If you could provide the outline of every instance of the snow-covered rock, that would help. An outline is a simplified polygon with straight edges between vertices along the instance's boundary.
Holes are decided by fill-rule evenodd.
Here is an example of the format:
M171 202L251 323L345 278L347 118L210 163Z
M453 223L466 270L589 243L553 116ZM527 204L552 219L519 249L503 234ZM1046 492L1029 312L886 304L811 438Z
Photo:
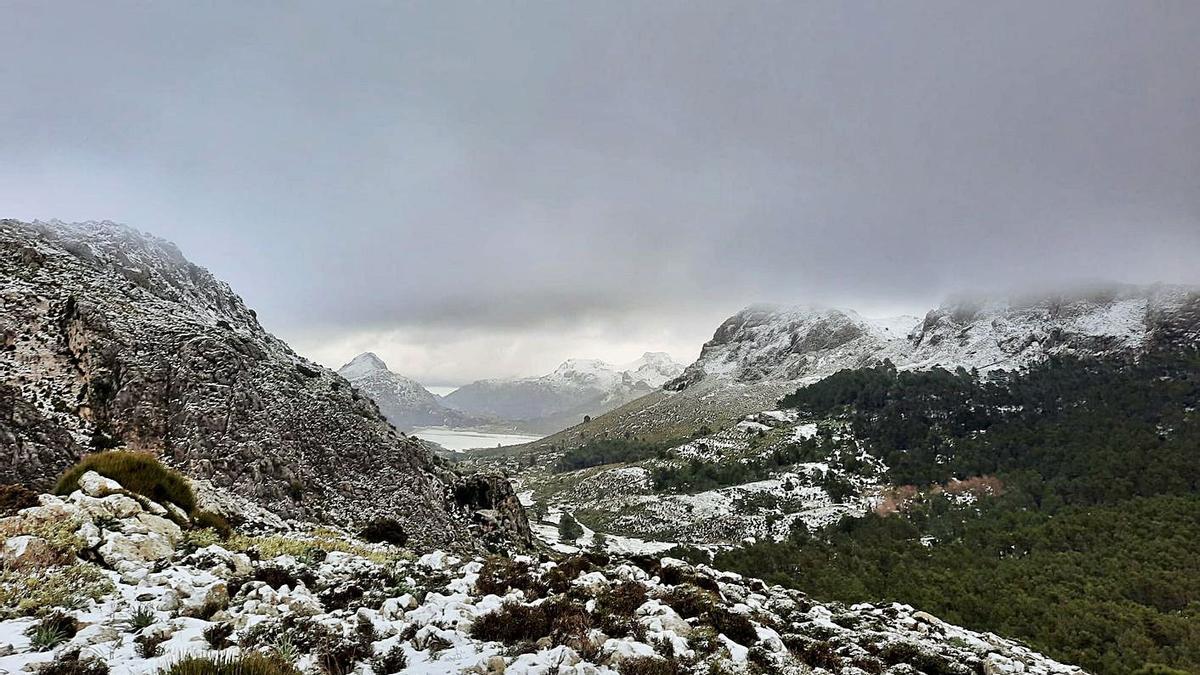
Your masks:
M108 585L98 592L63 601L63 607L0 607L0 659L0 672L26 672L82 649L83 657L103 660L114 675L151 675L186 655L211 656L257 650L272 652L305 670L335 658L347 672L381 672L383 660L415 673L540 674L616 675L628 662L673 660L683 673L734 672L752 660L768 672L809 673L807 646L817 641L828 643L824 652L871 666L871 651L882 642L906 644L915 661L945 663L951 671L1038 675L1082 673L996 636L965 631L905 605L821 605L797 592L674 559L615 561L579 556L538 563L531 556L464 558L439 549L416 558L392 547L368 545L344 534L332 550L313 549L312 555L266 554L275 549L300 550L308 540L303 533L278 534L266 539L244 537L221 544L196 545L158 533L175 547L163 556L129 555L95 573ZM52 498L3 522L5 527L38 525L49 509L100 530L107 541L111 534L140 531L153 507L113 517L93 508L95 498L78 491L64 499ZM38 652L27 636L37 623L22 613L54 611L74 619L77 630L53 651ZM23 535L7 540L6 549L28 550L32 540ZM247 546L256 551L257 559L225 546ZM143 649L152 638L160 648Z

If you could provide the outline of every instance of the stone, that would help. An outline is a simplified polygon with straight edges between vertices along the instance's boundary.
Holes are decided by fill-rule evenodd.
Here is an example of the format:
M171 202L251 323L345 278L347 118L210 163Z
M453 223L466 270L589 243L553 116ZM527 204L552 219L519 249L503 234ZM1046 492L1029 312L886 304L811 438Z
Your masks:
M104 497L120 491L124 488L116 481L101 475L94 471L87 471L80 478L78 482L80 490L87 496L99 498Z
M30 535L20 535L6 539L0 552L0 561L6 569L23 570L49 567L62 562L62 555L53 549L47 541L39 537Z

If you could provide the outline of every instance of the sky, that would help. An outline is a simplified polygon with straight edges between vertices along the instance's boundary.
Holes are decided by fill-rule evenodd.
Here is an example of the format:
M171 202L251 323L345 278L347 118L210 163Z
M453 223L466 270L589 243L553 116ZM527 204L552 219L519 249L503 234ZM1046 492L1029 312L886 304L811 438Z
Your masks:
M231 283L271 330L311 357L334 368L363 350L375 350L395 369L433 386L548 371L568 356L631 360L649 349L689 362L723 319L745 305L762 302L848 306L868 315L925 312L949 294L1107 279L1135 283L1200 283L1200 2L1183 1L843 2L303 2L9 2L0 4L0 216L26 219L115 220L175 241L189 257Z

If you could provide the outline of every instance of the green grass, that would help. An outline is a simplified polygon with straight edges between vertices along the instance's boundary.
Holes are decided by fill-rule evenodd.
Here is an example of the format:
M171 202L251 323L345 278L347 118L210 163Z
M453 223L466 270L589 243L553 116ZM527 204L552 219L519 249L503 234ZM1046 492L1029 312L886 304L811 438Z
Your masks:
M196 508L195 496L185 478L177 472L166 467L150 454L125 451L112 451L89 455L65 472L59 479L54 490L56 494L65 495L79 489L79 479L89 470L119 482L127 490L161 503L169 502L190 513Z

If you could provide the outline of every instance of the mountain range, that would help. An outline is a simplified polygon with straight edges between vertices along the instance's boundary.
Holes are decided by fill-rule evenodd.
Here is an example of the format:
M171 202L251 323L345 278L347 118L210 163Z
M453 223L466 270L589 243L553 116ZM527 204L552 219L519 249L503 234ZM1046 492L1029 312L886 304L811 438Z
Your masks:
M703 346L699 358L663 388L577 427L546 438L538 444L574 444L599 434L629 432L647 437L666 438L686 435L703 426L716 427L772 407L780 395L844 369L856 369L886 360L903 370L954 369L959 367L982 372L1019 369L1056 355L1077 354L1100 356L1144 351L1162 345L1190 343L1200 334L1200 301L1196 289L1182 286L1109 284L1050 293L987 297L957 297L919 317L866 318L852 310L809 305L792 306L752 305L725 320Z
M441 426L461 428L487 426L534 433L551 433L581 422L586 417L599 415L655 390L682 372L684 368L663 352L647 352L630 363L613 365L597 359L569 359L548 374L535 377L479 380L463 386L444 396L433 394L416 381L394 372L375 353L367 352L356 356L337 372L374 400L386 418L401 431L411 431L414 427Z

